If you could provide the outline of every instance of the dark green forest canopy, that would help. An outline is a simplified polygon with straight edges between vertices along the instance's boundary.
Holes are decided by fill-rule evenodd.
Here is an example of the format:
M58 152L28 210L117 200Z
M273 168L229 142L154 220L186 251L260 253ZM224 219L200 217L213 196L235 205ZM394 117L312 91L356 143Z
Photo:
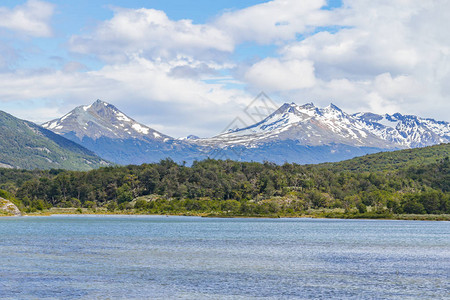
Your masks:
M21 205L22 209L30 211L54 207L106 207L110 210L138 209L153 213L185 212L190 211L217 213L229 212L238 215L263 215L279 213L297 215L310 209L325 208L336 208L364 213L369 208L372 212L395 213L434 214L450 213L450 182L449 161L450 143L436 146L418 149L379 153L333 164L309 165L260 163L212 160L198 161L189 167L177 164L168 159L155 164L144 164L139 166L107 167L85 172L60 170L34 171L0 169L0 189L4 190Z

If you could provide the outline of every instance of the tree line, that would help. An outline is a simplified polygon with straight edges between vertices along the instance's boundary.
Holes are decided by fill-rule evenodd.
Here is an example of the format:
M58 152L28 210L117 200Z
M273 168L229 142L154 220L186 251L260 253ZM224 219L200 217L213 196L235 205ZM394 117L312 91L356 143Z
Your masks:
M35 171L0 169L0 188L8 193L24 211L30 212L55 207L82 207L94 209L105 208L111 211L133 210L148 213L188 213L199 212L221 215L301 215L315 209L340 209L346 213L373 214L450 214L450 186L449 157L427 164L380 171L358 171L342 170L324 165L304 165L290 164L278 165L270 163L242 162L227 160L223 161L210 159L196 162L191 166L176 163L168 158L158 163L117 167L105 167L85 172L61 170Z

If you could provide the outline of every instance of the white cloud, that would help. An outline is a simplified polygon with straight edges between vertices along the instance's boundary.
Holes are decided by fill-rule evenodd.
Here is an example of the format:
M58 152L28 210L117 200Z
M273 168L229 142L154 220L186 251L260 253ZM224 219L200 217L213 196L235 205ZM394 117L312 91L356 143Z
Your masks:
M296 90L311 87L315 84L314 67L312 61L289 60L283 61L273 58L266 58L251 66L245 75L245 79L251 84L261 90L269 92L276 91Z
M449 109L448 97L432 90L429 86L425 86L411 77L400 75L395 77L388 73L384 73L372 79L364 80L334 79L327 81L316 79L316 84L309 89L288 91L281 93L282 99L293 99L298 103L313 102L319 106L323 106L327 105L331 102L337 105L345 111L349 113L354 113L364 111L368 111L381 114L399 112L403 114L413 114L425 117L432 117L440 120L444 120L448 121L448 107Z
M396 74L401 74L407 72L412 72L416 67L420 59L419 49L411 46L415 44L411 41L405 41L402 35L388 30L378 33L372 31L364 30L356 27L349 29L343 29L334 34L327 32L320 32L300 42L290 44L280 51L286 58L307 59L313 60L316 64L319 75L327 78L344 77L357 78L363 76L375 76L382 73L389 72Z
M390 73L385 73L379 75L375 77L373 84L373 88L382 96L386 98L395 99L404 99L407 97L411 98L422 93L428 93L426 86L424 86L412 76L407 76L401 75L393 78Z
M323 25L329 17L329 12L319 9L326 4L326 0L309 0L305 1L289 0L274 0L236 11L226 12L207 24L193 24L192 20L187 19L175 21L170 19L163 11L143 8L137 9L114 8L114 18L101 22L90 34L76 35L70 39L70 47L73 52L88 54L94 54L109 62L125 61L130 56L137 53L147 58L171 58L181 55L201 57L216 57L222 53L231 53L238 44L248 41L266 44L288 40L296 40L296 35L313 30L315 26Z
M270 97L303 103L311 101L322 106L332 102L349 112L365 111L409 113L448 121L450 89L448 84L450 76L450 40L447 17L444 12L450 11L450 0L392 0L388 1L346 0L342 8L327 11L320 9L326 1L274 0L239 10L226 12L206 24L195 24L189 20L170 20L164 12L152 9L115 9L113 18L101 22L90 32L72 37L68 43L73 52L99 57L106 65L98 71L86 71L82 65L74 61L65 65L61 71L17 71L0 74L0 101L25 101L29 99L44 99L62 106L60 113L65 113L76 105L85 104L99 98L110 101L139 121L176 136L192 134L207 136L219 132L245 103L256 93L262 90L268 92ZM230 62L238 46L245 42L277 46L279 51L277 57L263 57L258 61ZM35 36L48 36L52 30L28 31L5 26L8 19L0 18L0 26ZM31 1L12 10L0 9L0 16L7 11L11 13L41 2ZM247 84L247 91L231 88L233 80ZM235 76L224 81L213 80L227 75ZM43 121L60 115L35 117Z
M218 18L214 24L219 28L231 35L237 43L248 41L254 41L261 44L266 44L279 42L287 40L294 40L297 34L311 31L314 27L324 25L328 18L328 11L319 9L327 4L325 0L305 0L301 1L295 0L274 0L239 10L225 13Z
M17 6L12 9L0 7L0 28L5 28L22 34L27 36L38 37L50 37L52 34L52 30L50 25L50 21L54 11L54 5L47 2L36 0L28 0L25 4Z
M252 99L241 90L227 89L222 84L209 84L197 79L169 76L171 70L175 67L187 63L183 61L155 62L139 57L135 57L129 62L122 64L108 65L97 71L81 72L48 71L38 72L17 71L13 73L0 73L0 99L7 106L12 107L8 102L24 103L29 99L40 99L48 105L53 104L59 107L58 114L44 115L36 114L30 118L30 112L22 108L17 112L17 116L30 119L39 123L58 117L79 105L89 104L98 98L110 102L137 120L156 128L168 129L164 133L176 136L191 134L207 136L215 132L220 132L229 120L234 119L236 107L243 106ZM47 109L48 113L56 111ZM14 109L9 112L16 113Z
M447 120L450 109L448 82L450 75L450 36L447 31L448 21L442 12L450 10L450 2L445 0L429 1L400 0L394 1L350 1L344 1L344 6L331 12L327 21L330 31L321 31L306 37L302 41L289 42L280 48L280 60L305 60L314 62L316 84L306 90L286 92L282 95L298 98L299 103L306 99L323 104L333 101L345 110L353 111L362 110L373 110L378 113L399 111L405 113L410 113Z
M121 62L138 53L142 56L154 59L162 58L169 59L179 56L191 56L200 55L205 56L210 51L231 53L234 48L234 44L230 37L215 27L205 24L199 25L193 24L191 20L182 20L176 21L170 20L164 12L159 10L142 8L136 10L130 9L116 8L112 19L102 22L90 35L73 36L70 40L70 46L72 51L85 54L94 54L109 62Z

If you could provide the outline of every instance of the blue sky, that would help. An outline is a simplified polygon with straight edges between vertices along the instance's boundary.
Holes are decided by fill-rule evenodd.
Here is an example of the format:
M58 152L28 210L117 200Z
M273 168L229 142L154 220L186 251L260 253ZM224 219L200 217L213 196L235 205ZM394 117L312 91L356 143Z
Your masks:
M71 0L64 1L46 1L55 5L55 13L51 23L54 29L53 39L43 38L34 39L33 44L40 49L39 53L26 53L23 60L17 62L17 66L28 68L35 68L53 66L58 64L57 57L65 59L76 59L83 62L90 69L99 69L105 64L100 61L86 57L73 57L64 45L69 37L74 34L81 34L102 21L110 19L114 16L112 7L124 7L132 9L137 9L145 7L164 11L171 20L189 19L198 24L204 23L218 16L223 12L237 10L266 2L267 1L244 1L238 0L216 1L208 1L204 0L194 1L183 0L147 1L115 1L103 0L91 1L81 0L77 1ZM233 54L233 58L238 61L257 57L259 58L276 54L277 47L273 45L261 45L254 43L246 43L237 46ZM327 2L323 9L332 9L342 6L342 1L331 0ZM2 4L13 9L17 5L17 1L6 1ZM23 41L16 41L21 48ZM47 56L42 55L44 52Z
M94 1L82 0L66 0L64 1L45 1L55 6L55 13L50 23L54 31L53 39L43 38L33 38L32 45L25 45L29 40L24 41L20 40L14 41L17 47L24 49L30 46L36 46L41 51L24 51L22 60L16 62L16 67L35 68L53 66L58 63L55 58L71 59L73 58L83 62L90 69L99 69L105 64L101 61L85 57L74 57L64 45L70 36L83 33L102 21L110 19L114 16L112 7L124 7L132 9L137 9L145 7L164 11L171 20L189 19L198 24L204 23L226 11L235 10L262 3L266 1L240 1L236 0L218 1L207 1L203 0L195 1L182 0L146 1L120 1L98 0ZM234 54L236 59L241 59L258 55L262 57L274 53L275 47L265 47L253 44L240 46ZM19 1L9 1L2 1L2 5L12 9L17 6Z
M189 135L210 136L219 132L244 109L259 92L263 91L279 105L285 102L313 102L318 106L325 106L332 102L349 113L361 111L414 114L449 121L450 39L446 29L448 22L444 13L450 10L450 2L443 0L427 1L411 0L373 1L365 0L327 1L323 0L223 1L152 0L143 1L85 0L47 1L41 0L13 1L5 0L0 3L0 109L38 123L58 117L77 106L91 103L98 98L111 103L138 121L175 137Z

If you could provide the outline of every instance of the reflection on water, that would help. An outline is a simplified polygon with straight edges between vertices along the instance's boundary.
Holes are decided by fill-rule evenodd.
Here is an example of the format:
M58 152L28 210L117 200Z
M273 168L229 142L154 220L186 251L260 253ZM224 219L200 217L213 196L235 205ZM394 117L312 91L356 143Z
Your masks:
M242 299L255 298L276 299L283 298L446 298L450 292L450 222L290 219L214 219L187 217L138 216L55 216L47 217L0 218L0 298L70 298L187 298Z

